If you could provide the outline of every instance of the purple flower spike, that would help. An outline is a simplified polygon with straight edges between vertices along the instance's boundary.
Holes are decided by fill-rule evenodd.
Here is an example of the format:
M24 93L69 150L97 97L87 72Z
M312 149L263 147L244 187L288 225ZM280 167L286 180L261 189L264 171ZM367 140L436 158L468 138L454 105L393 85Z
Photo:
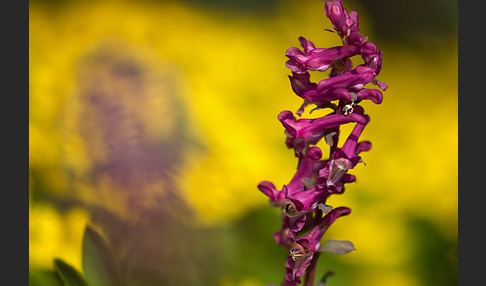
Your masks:
M364 100L369 100L376 104L383 103L383 92L389 87L376 79L382 68L382 53L374 43L368 42L368 38L359 33L359 14L354 11L348 12L343 6L341 0L325 1L325 14L331 20L334 30L342 39L342 46L326 48L316 48L313 42L303 37L298 37L302 49L294 47L287 49L285 56L289 59L285 63L292 73L289 77L292 90L298 96L304 100L295 115L301 116L310 104L317 105L309 113L327 108L332 110L322 117L297 119L291 111L284 110L277 116L284 128L286 146L293 151L298 160L296 171L290 182L277 191L272 182L262 181L258 186L259 190L269 197L270 205L280 207L282 212L282 224L280 229L272 234L276 243L285 246L289 251L285 264L285 277L284 286L295 286L302 282L301 277L305 275L306 285L313 285L318 255L316 251L343 254L355 249L352 243L337 241L320 248L320 241L331 224L339 217L349 214L351 210L346 207L335 208L325 203L332 194L343 194L346 184L356 182L356 176L347 172L362 162L359 153L371 150L372 144L368 141L358 141L370 118L359 104ZM355 123L354 128L340 147L341 125ZM329 149L329 158L322 159L323 151L315 145L324 137ZM323 72L329 70L329 76L316 83L311 81L311 72ZM360 55L364 63L354 67L351 57ZM375 89L365 88L370 83L379 86Z

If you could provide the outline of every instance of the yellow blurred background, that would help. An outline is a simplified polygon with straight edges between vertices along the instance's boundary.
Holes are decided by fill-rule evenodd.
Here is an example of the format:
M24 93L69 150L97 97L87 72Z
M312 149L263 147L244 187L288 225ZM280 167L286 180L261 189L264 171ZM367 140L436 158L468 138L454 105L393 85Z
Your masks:
M299 46L298 37L303 35L318 47L340 45L338 36L323 30L332 28L323 11L324 1L264 1L251 9L220 7L222 2L186 1L37 1L29 1L29 285L54 285L53 258L60 257L82 272L81 243L86 222L99 225L114 248L129 285L254 285L279 284L283 278L286 251L274 243L272 233L279 228L280 210L270 208L267 198L255 187L261 180L270 180L278 187L288 182L295 171L296 159L284 143L285 135L276 115L283 110L296 111L302 102L291 90L285 65L287 48ZM457 34L455 30L433 33L411 27L411 37L404 40L388 38L371 16L380 13L380 6L369 7L369 2L344 1L344 7L360 13L360 31L383 51L383 67L378 79L388 85L382 104L361 103L372 119L361 137L374 143L371 151L362 155L365 162L352 171L358 181L346 187L346 192L329 200L333 206L349 206L352 214L339 219L329 230L325 237L352 240L358 250L346 255L320 255L318 276L331 268L335 273L328 285L420 286L457 284L458 162ZM387 29L393 31L393 23L388 23ZM401 32L407 28L396 25Z

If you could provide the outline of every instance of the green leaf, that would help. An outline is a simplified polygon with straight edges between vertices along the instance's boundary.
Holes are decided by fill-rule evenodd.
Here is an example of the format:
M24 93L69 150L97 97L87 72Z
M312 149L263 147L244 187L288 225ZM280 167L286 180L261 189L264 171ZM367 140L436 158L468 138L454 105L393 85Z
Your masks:
M351 241L343 240L339 240L329 239L324 245L323 247L319 249L319 251L324 252L326 252L334 254L345 254L357 249L356 248Z
M63 284L60 276L55 269L53 270L44 269L43 267L33 267L29 264L29 270L28 285L31 286L43 286L47 285L52 286L63 286Z
M83 268L86 280L90 286L121 286L122 284L117 265L111 250L107 241L102 237L100 233L91 226L87 225L85 229L83 241L83 256L82 260Z
M63 260L56 258L54 261L55 268L62 282L62 285L67 286L88 286L81 273L65 262Z

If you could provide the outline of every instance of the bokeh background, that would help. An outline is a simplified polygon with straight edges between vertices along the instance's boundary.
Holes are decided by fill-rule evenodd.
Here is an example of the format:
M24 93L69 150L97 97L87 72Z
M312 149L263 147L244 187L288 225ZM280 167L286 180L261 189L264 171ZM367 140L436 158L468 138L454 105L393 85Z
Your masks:
M296 111L302 102L291 90L285 60L285 49L298 45L298 36L309 38L318 47L330 47L341 43L337 36L324 30L332 28L324 13L324 0L227 0L60 1L30 0L29 5L29 285L60 285L54 273L53 258L61 258L82 272L82 238L85 225L89 223L98 226L113 248L127 285L255 285L278 284L283 280L286 250L276 245L271 234L280 227L280 210L269 207L267 198L255 187L261 180L269 180L280 186L288 182L295 171L296 159L284 143L285 135L276 115L283 110ZM377 79L389 85L382 104L362 103L372 120L361 137L374 143L372 150L362 155L366 165L361 164L352 172L358 179L344 193L328 200L334 206L349 206L352 214L339 219L326 234L327 238L352 240L358 250L345 255L324 254L320 257L317 276L333 269L328 285L420 286L457 285L458 191L457 1L425 0L411 4L403 1L367 0L344 0L347 11L356 10L360 15L360 31L383 51L383 69Z

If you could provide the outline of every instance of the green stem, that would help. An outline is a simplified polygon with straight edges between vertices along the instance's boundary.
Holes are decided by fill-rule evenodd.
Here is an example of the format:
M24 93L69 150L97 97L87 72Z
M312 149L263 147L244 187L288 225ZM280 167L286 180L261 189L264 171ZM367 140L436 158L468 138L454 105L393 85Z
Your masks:
M316 251L318 252L314 252L313 257L311 263L307 269L307 271L305 275L305 282L304 286L313 286L316 272L318 257L319 259L320 252Z

